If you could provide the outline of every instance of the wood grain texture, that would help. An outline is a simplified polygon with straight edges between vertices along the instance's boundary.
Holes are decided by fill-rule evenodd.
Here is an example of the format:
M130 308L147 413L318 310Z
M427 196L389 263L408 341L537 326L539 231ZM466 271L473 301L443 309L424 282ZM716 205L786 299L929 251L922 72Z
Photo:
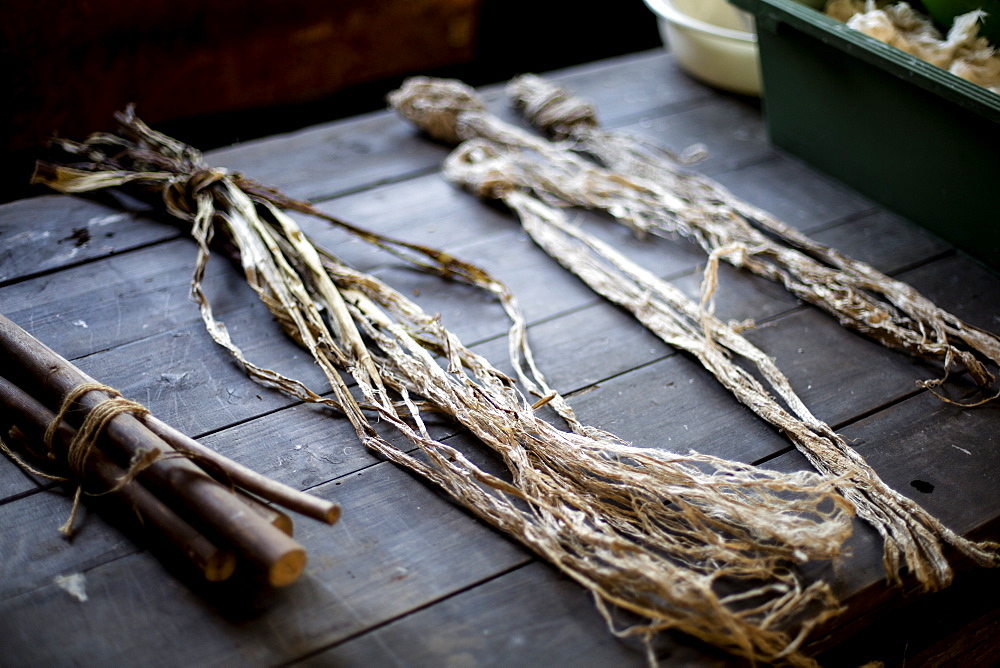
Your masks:
M61 552L69 558L60 565L68 573L84 572L88 600L84 603L73 598L45 575L37 574L32 590L0 602L0 610L6 619L3 634L6 655L32 664L56 661L68 655L83 663L102 661L112 652L122 661L135 662L157 656L212 665L237 661L272 664L286 662L431 602L526 561L528 555L404 473L385 463L314 490L321 495L332 494L349 511L334 528L302 522L297 536L314 557L298 586L274 592L260 592L246 583L193 589L170 577L145 553L135 554L91 568L67 549ZM123 639L112 648L90 638L114 618ZM190 642L177 643L178 637L190 638Z
M512 665L641 666L643 662L637 643L615 640L583 590L546 565L535 562L455 596L440 604L419 611L362 636L337 645L302 662L305 666L356 665L372 662L382 665L441 666L508 666ZM657 648L665 666L726 666L728 660L701 647L694 649L668 636Z
M0 284L34 274L88 261L142 245L157 242L181 235L178 230L138 218L130 213L85 199L51 195L46 195L0 206Z

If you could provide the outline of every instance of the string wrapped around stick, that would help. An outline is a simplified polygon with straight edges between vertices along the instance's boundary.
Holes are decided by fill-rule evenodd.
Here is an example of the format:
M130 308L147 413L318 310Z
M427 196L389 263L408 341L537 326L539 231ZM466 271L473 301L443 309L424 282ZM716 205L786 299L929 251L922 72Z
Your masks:
M33 441L45 443L45 451L33 453L44 469L54 468L58 476L48 476L78 484L73 510L64 533L70 530L84 485L88 494L121 497L134 503L141 522L160 531L161 535L182 558L193 560L209 580L224 580L233 570L233 556L260 574L273 586L289 586L302 574L306 561L305 549L273 523L273 513L254 512L260 501L235 493L231 486L237 479L244 491L282 502L330 524L340 516L337 504L294 490L250 472L217 454L206 458L225 483L213 478L187 455L199 450L185 447L188 439L173 437L173 430L154 420L145 407L120 397L117 391L97 382L5 317L0 314L0 350L8 361L0 382L0 419ZM156 426L163 438L146 425L147 421Z
M60 142L64 149L84 160L79 165L40 165L35 179L65 193L128 185L163 196L168 210L189 225L200 248L191 289L209 333L260 383L305 401L331 407L346 415L364 445L437 485L478 517L513 536L588 589L612 625L612 606L634 615L637 623L617 632L647 638L664 629L678 629L750 660L812 665L798 649L809 631L839 610L825 582L806 583L794 564L836 556L850 530L851 506L834 490L835 480L809 472L783 474L709 456L628 445L609 434L581 424L536 368L526 340L524 319L510 291L484 271L441 252L364 231L235 174L208 167L195 150L146 127L131 111L119 116L120 133L95 135L84 143ZM285 208L314 214L431 271L481 287L496 295L513 322L509 334L511 357L524 386L542 399L533 405L515 384L411 300L373 276L354 270L306 238ZM236 248L247 280L291 337L308 350L327 378L332 394L322 394L293 379L249 362L215 315L200 283L216 234ZM496 474L474 464L467 454L430 436L422 415L428 409L451 417L501 458L505 470ZM547 403L564 417L569 430L548 423L534 408ZM390 442L378 428L392 429L409 440L411 450ZM360 400L349 390L345 376L356 382Z
M891 582L900 583L904 564L925 590L941 589L951 582L953 571L943 551L950 544L982 566L1000 566L997 544L971 542L954 533L914 502L886 485L864 459L827 425L813 416L772 361L735 331L705 311L714 286L714 268L721 257L741 267L757 256L784 258L799 251L781 247L742 223L731 224L733 217L707 213L689 191L665 188L662 183L594 165L569 149L570 144L554 144L531 135L490 115L473 90L457 81L415 77L390 95L390 104L403 116L440 139L466 138L445 163L445 176L484 197L502 199L517 213L525 230L549 253L601 295L626 308L664 341L692 354L741 402L784 433L818 470L851 482L843 490L863 518L883 536L885 573ZM710 253L702 302L697 304L606 245L567 224L557 208L572 205L603 209L643 231L681 228L696 236ZM563 126L548 116L543 117L551 128L580 127L583 133L595 123L587 109L560 107ZM790 410L783 409L754 377L733 363L728 354L752 363ZM962 352L971 369L986 370L977 359ZM532 113L541 114L545 108L527 104ZM916 293L905 285L894 294ZM876 321L882 318L881 311L867 314ZM829 303L847 307L833 295ZM821 280L818 272L809 279ZM816 287L815 294L828 294Z
M60 530L67 538L73 526L83 485L101 492L89 492L112 500L119 499L121 511L139 518L146 535L156 541L158 549L165 549L170 557L182 563L191 563L210 583L228 579L235 571L237 560L232 550L220 547L134 478L129 471L117 465L99 449L92 449L82 470L76 477L79 482L70 517ZM16 422L16 436L35 442L47 441L55 449L67 451L78 432L33 397L5 378L0 377L0 415ZM0 449L27 472L45 479L69 482L69 477L39 470L18 455L0 438ZM38 453L46 465L54 463L45 454ZM52 434L46 439L46 432Z
M97 383L86 383L75 388L64 397L61 407L51 421L43 438L50 457L53 453L53 441L56 432L68 413L82 396L92 390L106 393L110 397L102 401L89 411L76 433L66 447L66 464L77 479L84 479L88 459L95 448L98 438L109 422L120 413L127 412L142 418L150 412L142 405L124 398L113 388ZM126 473L109 491L113 491L133 478L161 454L156 448L137 454ZM68 521L60 528L60 532L71 537L83 489L83 485L77 485L73 505Z

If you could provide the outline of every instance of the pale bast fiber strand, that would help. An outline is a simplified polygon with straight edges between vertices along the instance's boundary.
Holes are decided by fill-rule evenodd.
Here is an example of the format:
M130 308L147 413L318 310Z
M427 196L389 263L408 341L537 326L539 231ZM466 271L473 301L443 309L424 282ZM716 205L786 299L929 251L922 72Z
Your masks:
M508 93L530 122L555 137L572 145L574 151L592 156L610 172L622 178L613 195L597 192L576 163L564 166L568 174L582 174L575 182L565 177L566 190L559 195L585 207L602 208L638 231L667 235L677 233L692 239L708 253L723 253L727 262L784 285L793 295L830 313L842 324L893 348L898 348L919 357L937 360L943 365L945 378L952 365L967 369L977 384L988 390L996 379L983 360L1000 365L1000 337L971 325L935 305L913 287L811 239L766 212L733 195L710 178L690 172L668 151L631 134L602 129L593 106L535 75L524 75L509 82ZM928 388L940 385L944 378L923 382Z
M872 0L830 0L823 9L826 15L844 23L849 27L895 47L1000 95L1000 55L985 37L979 36L979 27L988 14L980 9L956 16L946 34L941 33L930 18L905 2L877 3ZM967 8L972 10L977 3L971 3Z
M378 279L348 267L309 240L282 208L316 211L235 174L206 166L199 152L147 128L130 111L120 116L120 134L98 134L83 143L59 142L77 164L40 164L35 179L65 193L128 185L161 196L170 212L189 225L199 247L192 290L209 332L261 384L343 412L367 447L436 484L478 517L512 535L590 591L614 630L615 608L633 620L617 633L648 639L663 629L678 629L735 654L757 661L812 665L798 648L810 630L837 613L838 606L825 582L807 583L795 565L805 560L835 557L850 532L852 510L827 477L808 472L784 474L707 456L631 446L601 431L578 424L565 403L528 364L526 381L571 419L568 431L543 420L511 379L466 347L434 317ZM329 381L333 396L324 396L293 379L250 363L214 314L201 282L214 235L236 249L248 282L293 339L308 350ZM364 239L408 256L416 255L435 270L495 292L514 320L512 348L527 355L523 320L509 292L483 272L434 250L397 242L328 218ZM423 417L427 411L452 417L501 458L505 471L497 474L474 464L468 454L430 436ZM395 430L412 444L404 448L389 441L382 429ZM357 382L357 399L346 380Z
M955 534L914 502L888 487L855 450L808 410L772 361L729 326L710 316L704 309L714 287L714 265L723 254L749 252L741 247L719 246L706 269L705 296L699 305L599 241L565 224L564 217L550 204L570 188L581 193L593 193L607 203L642 181L589 164L567 149L539 139L506 124L483 111L472 111L475 91L455 81L413 79L390 96L391 103L404 115L443 139L473 136L446 161L445 175L482 196L504 199L518 214L526 230L549 253L604 297L630 310L648 328L668 343L692 354L742 403L787 435L819 471L844 478L849 484L843 491L860 513L884 538L884 565L889 579L899 583L904 564L925 589L938 589L950 584L953 572L942 550L949 543L982 565L1000 565L995 544L975 544ZM730 357L741 358L752 364L789 408L783 408L754 377L734 364ZM626 196L621 197L616 206L630 206Z

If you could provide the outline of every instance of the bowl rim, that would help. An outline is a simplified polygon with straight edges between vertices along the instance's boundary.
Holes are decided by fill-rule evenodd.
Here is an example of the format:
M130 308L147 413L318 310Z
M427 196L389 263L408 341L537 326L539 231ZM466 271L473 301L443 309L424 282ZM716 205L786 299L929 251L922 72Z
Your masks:
M718 36L750 43L757 43L757 35L752 32L746 32L720 27L694 18L682 12L675 7L670 0L644 0L647 7L664 20L686 27Z

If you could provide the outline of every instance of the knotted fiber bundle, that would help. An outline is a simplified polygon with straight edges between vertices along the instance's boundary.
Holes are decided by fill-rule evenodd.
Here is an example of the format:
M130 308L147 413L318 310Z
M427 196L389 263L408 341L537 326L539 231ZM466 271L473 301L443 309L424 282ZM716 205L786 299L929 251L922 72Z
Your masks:
M896 331L887 309L869 313L858 279L868 266L842 258L845 280L838 282L839 273L761 234L731 210L719 214L726 201L706 180L678 175L670 182L601 167L574 153L572 141L553 145L489 115L473 90L457 81L413 78L390 96L390 102L401 114L440 139L468 139L446 162L445 175L483 197L503 199L519 216L523 226L545 250L604 297L632 311L644 325L668 343L692 354L741 402L784 433L819 471L850 482L842 491L884 539L884 567L890 580L899 584L904 564L926 590L947 587L954 573L943 552L947 543L983 566L1000 566L996 543L974 543L958 536L916 503L887 486L857 452L828 426L812 415L771 360L730 327L711 317L705 310L715 286L715 270L720 259L767 270L764 275L789 276L794 268L803 270L794 275L831 309L858 313L862 321ZM597 240L569 226L553 205L603 209L640 231L681 231L696 238L710 252L701 304L692 303L680 293ZM543 117L550 128L579 127L582 135L596 123L588 108L577 106ZM918 295L905 301L943 327L942 316L910 287L898 282L885 289L895 296ZM752 363L789 408L780 406L758 382L719 350ZM950 360L953 353L971 368L989 374L973 355L929 345ZM969 337L992 353L990 334L969 328ZM925 330L906 318L914 334ZM826 257L843 258L838 252L826 248ZM775 260L773 265L754 259L760 256ZM789 228L776 222L770 225L777 231ZM540 106L527 105L538 117Z
M96 134L83 143L60 141L62 148L84 161L74 165L40 164L35 179L65 193L128 185L162 195L168 211L191 226L199 251L191 290L210 334L240 362L254 380L302 400L335 408L347 416L364 445L437 485L479 517L513 536L591 591L611 624L609 604L633 613L639 621L621 633L648 636L673 627L751 660L811 664L797 649L809 630L835 613L837 605L824 582L805 584L792 566L807 559L835 557L850 530L851 507L833 490L833 480L811 473L782 474L708 456L635 447L576 421L569 407L534 368L517 304L505 287L483 271L435 250L396 241L346 224L240 176L206 166L198 151L149 129L129 111L119 116L120 134ZM314 245L282 208L312 213L430 270L480 286L496 294L514 322L510 333L512 356L522 380L568 419L569 432L542 419L512 380L465 346L435 318L380 280L346 266L330 252ZM288 377L249 362L214 313L200 284L214 234L222 236L237 249L247 280L292 338L308 350L327 377L333 396L325 396ZM464 453L429 436L422 415L426 409L450 416L501 457L507 471L498 476L475 465ZM386 440L371 419L403 435L415 447L408 451ZM362 399L354 398L343 374L355 381Z
M967 370L976 383L988 390L996 378L983 359L1000 366L1000 337L971 325L944 310L910 286L810 238L766 212L734 196L718 183L683 168L682 161L663 148L631 135L601 128L594 108L565 90L531 74L510 81L507 92L529 122L560 140L572 144L573 150L592 156L612 173L637 178L637 183L623 183L619 195L630 203L624 208L599 199L584 189L569 190L562 195L578 204L604 210L636 230L665 236L680 234L693 240L709 254L723 257L729 263L779 283L797 297L830 313L842 324L890 347L942 363L945 378L922 382L930 389L943 383L952 366ZM650 191L646 186L651 183L659 187ZM662 190L672 195L664 199Z

